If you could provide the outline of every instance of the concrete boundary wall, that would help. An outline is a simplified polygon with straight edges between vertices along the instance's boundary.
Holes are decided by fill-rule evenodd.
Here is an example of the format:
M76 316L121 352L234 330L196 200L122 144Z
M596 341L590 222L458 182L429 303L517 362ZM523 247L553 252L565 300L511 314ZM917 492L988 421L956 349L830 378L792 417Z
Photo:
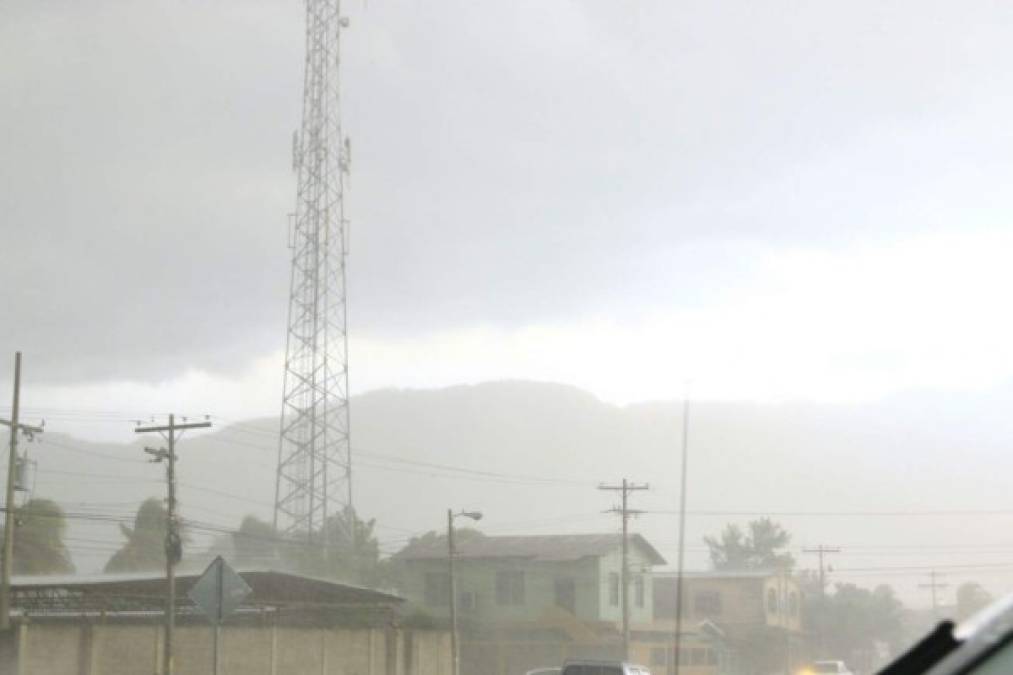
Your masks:
M357 629L283 626L223 626L221 675L451 675L450 638L446 631L369 628ZM161 666L162 626L150 624L55 622L41 621L16 625L14 639L0 644L0 651L9 652L0 656L0 675L163 675ZM176 627L175 675L212 675L213 640L211 626L191 624Z

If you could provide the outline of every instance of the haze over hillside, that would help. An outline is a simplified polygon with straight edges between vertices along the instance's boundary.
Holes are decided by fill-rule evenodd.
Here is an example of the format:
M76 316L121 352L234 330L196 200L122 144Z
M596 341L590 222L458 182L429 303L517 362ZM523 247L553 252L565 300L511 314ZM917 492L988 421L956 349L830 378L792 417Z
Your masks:
M706 402L692 405L688 540L688 565L697 569L708 564L701 536L718 531L725 523L771 514L794 534L794 549L823 543L842 546L846 551L833 559L838 580L893 583L907 601L924 604L927 599L916 587L933 564L955 584L966 577L982 581L994 591L1004 591L1013 577L1013 534L1004 534L1009 517L1007 439L1013 435L1004 407L1009 391L958 400L925 395L860 406L720 403ZM443 527L445 508L475 508L485 513L481 529L489 533L605 532L618 527L616 516L602 512L613 505L613 495L596 490L598 483L629 479L651 483L651 491L634 495L632 506L646 510L635 526L674 562L681 401L622 406L607 404L576 388L556 384L510 381L432 390L379 390L352 400L355 503L362 516L376 518L384 552L395 552L412 534ZM218 424L213 432L187 437L179 446L180 509L186 518L228 530L248 512L270 520L273 499L277 419L258 419ZM158 440L148 437L131 444L91 443L59 433L58 421L29 450L39 464L36 495L58 499L71 513L129 517L142 498L164 494L162 466L145 463L142 447ZM98 571L120 540L115 524L83 517L72 519L69 542L80 572ZM214 531L193 532L193 549L208 544ZM802 566L812 567L816 560L796 552ZM918 481L908 480L917 467Z

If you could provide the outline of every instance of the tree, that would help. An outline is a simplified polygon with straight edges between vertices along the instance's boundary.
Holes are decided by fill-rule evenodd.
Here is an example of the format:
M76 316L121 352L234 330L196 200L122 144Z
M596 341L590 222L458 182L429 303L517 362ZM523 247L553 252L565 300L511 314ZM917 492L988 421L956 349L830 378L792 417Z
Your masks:
M892 653L897 653L906 643L903 620L904 608L891 587L884 585L877 586L871 590L851 584L837 584L833 595L828 595L820 607L809 606L810 620L816 619L831 630L824 630L823 639L827 653L837 654L853 663L867 663L872 659L877 642L885 642Z
M75 569L63 539L66 531L65 513L56 502L46 499L33 499L18 510L14 539L14 551L13 572L17 574L51 574L72 573Z
M259 568L270 568L277 567L281 561L279 553L280 540L271 524L261 520L249 514L243 520L238 530L232 534L232 540L235 562L239 566Z
M989 593L979 584L975 582L967 582L960 585L956 592L956 604L957 619L964 620L990 604L994 600L993 596Z
M141 504L136 515L133 528L120 524L121 532L126 539L124 545L110 558L105 567L105 572L129 572L158 570L164 568L166 561L165 547L167 512L160 498L149 498Z
M747 535L736 523L728 524L717 537L705 536L704 541L708 547L712 566L717 570L789 569L794 566L794 557L785 550L791 540L791 535L779 524L767 517L749 522Z
M302 574L340 580L367 586L376 586L386 584L390 576L386 563L380 560L379 543L375 535L375 519L367 521L360 519L352 507L346 507L342 512L328 517L324 527L310 537L304 532L277 538L277 551L280 559L286 567Z
M432 530L420 536L412 537L409 541L408 547L421 546L426 546L426 547L438 545L445 547L447 546L447 537L445 532L439 532ZM477 529L465 527L454 527L455 542L458 546L465 542L484 538L486 535Z

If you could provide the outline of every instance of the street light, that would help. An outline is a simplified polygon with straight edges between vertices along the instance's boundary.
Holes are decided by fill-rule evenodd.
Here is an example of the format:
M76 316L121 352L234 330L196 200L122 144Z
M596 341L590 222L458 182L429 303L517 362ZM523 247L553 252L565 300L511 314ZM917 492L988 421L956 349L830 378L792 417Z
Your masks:
M449 573L449 594L451 627L452 675L459 675L459 657L456 594L454 530L454 519L458 517L465 517L477 521L481 520L483 513L476 511L462 511L455 513L449 508L447 514L448 565Z

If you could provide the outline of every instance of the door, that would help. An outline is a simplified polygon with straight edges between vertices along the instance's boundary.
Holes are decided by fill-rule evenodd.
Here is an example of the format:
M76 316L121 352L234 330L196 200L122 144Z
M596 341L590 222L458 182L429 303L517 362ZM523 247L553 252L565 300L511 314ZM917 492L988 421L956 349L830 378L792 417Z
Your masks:
M557 606L566 610L575 615L576 613L576 589L575 580L571 578L560 578L555 580L555 602Z

